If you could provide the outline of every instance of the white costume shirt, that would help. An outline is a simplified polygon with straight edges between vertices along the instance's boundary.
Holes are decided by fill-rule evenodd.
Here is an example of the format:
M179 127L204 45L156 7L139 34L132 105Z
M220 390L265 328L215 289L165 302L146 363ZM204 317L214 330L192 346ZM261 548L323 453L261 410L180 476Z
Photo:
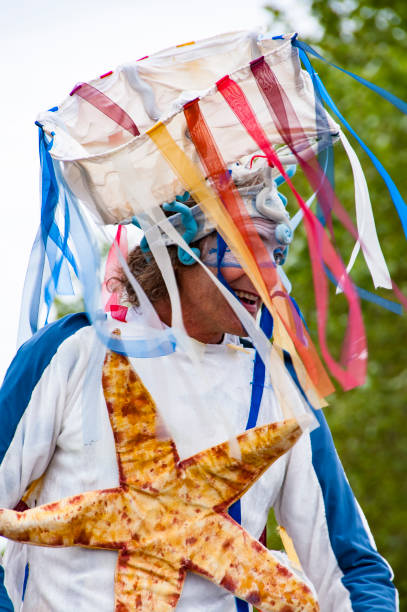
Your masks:
M0 396L1 419L0 448L3 457L0 469L0 506L13 508L34 480L41 479L28 498L28 506L44 504L86 491L115 487L119 484L114 442L101 384L101 372L105 351L84 315L71 315L43 329L21 348L6 377ZM396 593L391 583L391 573L385 561L377 554L365 521L349 489L328 434L327 451L330 459L323 459L322 477L316 466L318 455L326 452L320 431L314 452L309 435L304 433L293 449L277 460L241 499L242 526L257 539L266 525L269 508L273 506L278 520L292 537L303 568L317 590L322 612L373 611L396 610ZM245 430L249 412L254 351L235 350L227 345L234 338L226 337L221 345L200 345L203 378L191 378L191 359L178 350L169 355L152 359L131 359L132 365L151 394L169 429L182 459L225 439L225 431L235 436ZM114 576L117 552L79 548L46 548L9 542L5 555L5 585L15 610L27 612L113 612ZM235 612L237 608L233 595L198 575L188 573L177 608L178 612ZM257 425L281 420L282 416L271 387L265 385ZM334 500L338 491L347 498L345 510ZM327 462L332 461L331 476L323 472ZM336 516L344 510L348 516Z

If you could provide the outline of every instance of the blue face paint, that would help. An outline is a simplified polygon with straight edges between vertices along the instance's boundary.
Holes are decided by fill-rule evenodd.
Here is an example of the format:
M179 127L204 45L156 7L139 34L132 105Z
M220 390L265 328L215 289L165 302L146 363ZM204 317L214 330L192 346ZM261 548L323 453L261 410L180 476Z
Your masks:
M252 219L254 228L259 234L270 256L270 265L280 264L284 263L288 250L288 246L292 239L293 234L291 229L288 224L278 223L260 218ZM215 232L208 236L202 247L201 260L210 268L241 268L240 264L222 238L222 251L219 255L219 241ZM221 261L221 265L219 267L219 261Z

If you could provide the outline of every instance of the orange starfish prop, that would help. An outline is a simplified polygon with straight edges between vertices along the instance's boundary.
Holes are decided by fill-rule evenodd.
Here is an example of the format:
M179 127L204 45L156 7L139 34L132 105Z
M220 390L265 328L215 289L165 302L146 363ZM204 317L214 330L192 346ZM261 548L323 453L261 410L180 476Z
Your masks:
M79 546L119 550L115 583L115 612L166 612L174 609L179 599L187 570L197 572L241 598L267 611L293 612L298 611L314 612L319 609L308 587L277 561L272 554L226 514L227 508L242 495L278 457L291 447L302 433L295 419L251 429L237 438L242 460L233 458L228 443L221 444L180 462L175 446L161 425L154 402L126 357L108 351L103 372L103 386L116 445L121 485L117 488L88 492L21 512L0 509L0 533L11 539L44 546Z

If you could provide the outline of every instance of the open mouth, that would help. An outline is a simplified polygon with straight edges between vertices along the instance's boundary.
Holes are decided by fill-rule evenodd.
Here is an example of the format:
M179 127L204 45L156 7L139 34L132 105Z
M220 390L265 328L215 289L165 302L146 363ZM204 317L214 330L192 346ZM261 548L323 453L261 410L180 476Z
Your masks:
M242 304L251 314L255 314L258 310L259 296L255 294L249 292L238 290L234 290L235 295L237 296L239 300Z

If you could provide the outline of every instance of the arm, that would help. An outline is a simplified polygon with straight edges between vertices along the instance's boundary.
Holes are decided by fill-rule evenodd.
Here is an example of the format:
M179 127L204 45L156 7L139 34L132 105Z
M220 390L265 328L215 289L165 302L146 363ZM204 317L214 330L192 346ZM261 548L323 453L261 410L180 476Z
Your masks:
M321 411L315 411L320 427L312 432L310 436L304 436L292 450L283 487L275 508L277 520L285 527L292 538L303 568L317 589L323 611L390 612L398 610L397 593L392 582L392 572L386 561L378 554L366 521L350 487L336 452L328 426Z
M68 380L74 361L70 365L66 355L62 360L58 352L62 344L88 321L82 317L76 315L47 326L21 347L7 372L0 394L0 507L14 508L19 502L30 484L44 473L53 454L62 424ZM3 583L4 571L0 576L0 610L14 610ZM24 576L14 578L21 591L23 586Z
M14 609L5 587L4 584L4 571L3 567L0 567L0 612L14 612Z

